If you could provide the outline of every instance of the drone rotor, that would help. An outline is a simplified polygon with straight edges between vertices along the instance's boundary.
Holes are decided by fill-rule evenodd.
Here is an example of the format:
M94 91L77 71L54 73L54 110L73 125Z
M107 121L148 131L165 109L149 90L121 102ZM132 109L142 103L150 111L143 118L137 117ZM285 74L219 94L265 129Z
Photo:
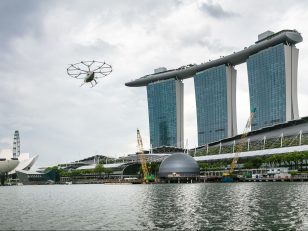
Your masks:
M67 69L67 73L70 77L78 79L84 79L84 82L90 82L93 88L97 83L96 79L105 77L109 75L112 71L112 66L104 62L101 62L93 60L94 61L82 61L78 63L72 64L71 63ZM92 81L95 81L94 86L92 82Z

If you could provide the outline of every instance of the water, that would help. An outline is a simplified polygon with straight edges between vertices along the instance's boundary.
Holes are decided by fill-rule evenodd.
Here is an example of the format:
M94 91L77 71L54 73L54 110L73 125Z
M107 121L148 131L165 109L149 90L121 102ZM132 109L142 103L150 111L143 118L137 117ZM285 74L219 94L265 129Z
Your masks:
M308 230L308 183L290 182L260 183L200 184L173 184L151 185L60 185L0 187L0 229L5 230L12 229L41 230L45 229L52 230L66 229L73 230L162 230L251 230Z

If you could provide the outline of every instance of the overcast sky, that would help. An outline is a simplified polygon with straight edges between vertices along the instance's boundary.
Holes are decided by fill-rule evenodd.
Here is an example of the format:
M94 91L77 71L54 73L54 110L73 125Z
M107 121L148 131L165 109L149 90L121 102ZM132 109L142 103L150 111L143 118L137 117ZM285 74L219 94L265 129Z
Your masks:
M136 129L140 128L146 149L149 145L149 133L146 88L131 88L123 86L125 82L153 72L154 68L164 66L170 69L192 63L196 64L230 54L254 43L257 39L257 35L267 30L297 29L302 34L304 41L296 46L300 49L298 80L299 108L300 116L308 116L308 43L306 39L308 35L308 1L280 0L267 1L255 0L218 1L142 0L109 1L101 0L64 1L12 0L0 0L0 149L12 148L14 130L19 130L21 138L21 151L40 156L36 167L51 165L63 162L73 161L96 154L118 157L136 152ZM105 61L113 66L113 73L103 80L94 88L87 86L80 87L80 80L69 78L66 73L66 69L70 63L80 62L82 60L94 60ZM189 148L195 147L197 143L197 128L193 79L184 80L185 89L184 120L185 144L187 138ZM235 67L238 71L237 94L237 105L238 131L241 132L249 114L248 86L246 64Z

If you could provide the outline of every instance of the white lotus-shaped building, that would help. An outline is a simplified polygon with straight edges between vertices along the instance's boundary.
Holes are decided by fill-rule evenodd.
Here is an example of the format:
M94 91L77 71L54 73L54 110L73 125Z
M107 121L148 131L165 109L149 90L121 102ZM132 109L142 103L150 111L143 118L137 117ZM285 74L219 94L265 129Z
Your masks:
M16 171L21 170L28 170L31 168L38 158L38 155L32 157L31 158L29 153L21 153L18 158L13 158L13 151L10 149L3 149L5 150L0 150L0 174L6 174L4 173L14 174Z

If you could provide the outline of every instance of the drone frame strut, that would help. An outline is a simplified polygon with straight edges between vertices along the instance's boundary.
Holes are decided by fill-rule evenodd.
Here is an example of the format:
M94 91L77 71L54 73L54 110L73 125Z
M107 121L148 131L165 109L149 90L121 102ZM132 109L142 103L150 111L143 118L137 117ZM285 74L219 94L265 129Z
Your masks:
M106 63L107 62L103 62L92 60L94 61L82 61L78 63L72 64L71 63L67 69L67 74L71 77L77 79L84 79L84 81L81 85L80 87L84 85L86 83L91 83L92 87L96 86L98 84L97 79L106 77L107 76L112 72L112 66ZM93 79L89 81L87 81L87 76L88 78L89 73L93 73L94 75ZM95 84L92 84L94 80Z

